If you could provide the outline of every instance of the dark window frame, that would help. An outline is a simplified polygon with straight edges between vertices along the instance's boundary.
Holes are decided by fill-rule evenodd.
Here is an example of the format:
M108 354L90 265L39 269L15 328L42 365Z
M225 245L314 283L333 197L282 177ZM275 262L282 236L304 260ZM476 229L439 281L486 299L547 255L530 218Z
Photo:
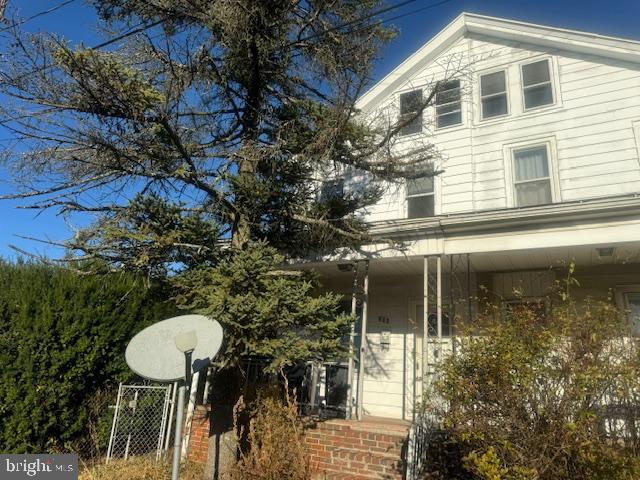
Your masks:
M413 119L399 130L399 136L406 136L422 132L423 110L420 110L422 105L423 100L422 89L416 89L399 94L399 108L400 114L399 121L403 122L411 118Z
M509 89L508 78L506 69L504 69L481 74L479 76L479 85L480 107L480 120L487 120L504 117L510 115L509 100ZM504 90L487 94L483 94L483 88L482 84L483 78L502 73L504 82ZM491 115L485 115L485 101L495 99L500 97L504 97L505 105L505 112Z
M442 85L440 90L436 93L435 102L436 129L440 129L461 125L463 123L462 114L462 106L461 83L460 79L454 79L446 82ZM457 122L444 125L440 125L440 121L442 117L450 117L457 114L458 120ZM451 99L446 96L449 95L457 90L457 94ZM457 108L447 111L446 107L457 106ZM439 110L445 110L445 113L440 113Z
M520 64L520 70L522 93L523 111L529 111L550 106L556 104L556 98L553 77L553 72L551 62L549 58ZM542 82L534 83L527 85L525 82L525 67L545 63L547 67L548 80ZM550 102L528 107L527 104L527 92L544 86L548 87L551 99Z

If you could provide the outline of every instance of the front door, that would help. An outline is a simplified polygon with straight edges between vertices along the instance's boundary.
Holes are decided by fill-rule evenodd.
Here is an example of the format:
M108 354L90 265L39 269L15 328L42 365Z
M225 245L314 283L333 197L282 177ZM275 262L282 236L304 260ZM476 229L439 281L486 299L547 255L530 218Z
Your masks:
M415 412L419 411L420 406L424 392L430 389L430 383L434 377L437 366L444 356L452 353L451 327L447 313L443 312L442 317L442 340L437 339L437 318L434 307L430 307L428 327L428 336L426 352L426 361L423 360L424 330L424 305L422 301L411 301L409 307L409 316L407 334L408 353L405 365L406 378L405 385L405 418L409 419L413 418Z
M405 419L412 420L417 412L421 399L423 387L422 381L424 364L422 347L423 345L423 321L424 315L423 308L423 304L412 300L409 304L409 313L407 325L407 332L405 341L407 354L405 357L405 373L404 386L405 396L404 415Z

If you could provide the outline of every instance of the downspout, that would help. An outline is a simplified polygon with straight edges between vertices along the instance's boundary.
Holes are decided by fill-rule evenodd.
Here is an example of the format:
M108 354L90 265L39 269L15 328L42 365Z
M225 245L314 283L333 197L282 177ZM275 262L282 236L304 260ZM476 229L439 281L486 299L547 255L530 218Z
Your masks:
M358 372L357 412L357 419L362 421L363 413L364 376L365 372L366 348L367 317L368 315L368 297L369 275L369 261L368 258L365 262L364 281L362 303L363 301L362 310L360 346L360 354Z

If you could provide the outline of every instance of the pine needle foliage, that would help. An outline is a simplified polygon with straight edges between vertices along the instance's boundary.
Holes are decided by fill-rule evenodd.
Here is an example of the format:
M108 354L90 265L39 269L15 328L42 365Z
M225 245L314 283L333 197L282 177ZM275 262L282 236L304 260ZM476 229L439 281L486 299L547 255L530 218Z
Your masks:
M0 450L21 453L67 450L82 451L89 449L89 442L104 442L108 437L108 422L103 421L110 413L105 403L97 412L94 403L105 391L132 376L124 360L124 349L131 336L144 327L175 310L160 299L160 293L146 287L140 279L128 273L101 277L82 276L57 268L27 263L8 264L3 261L0 265ZM91 423L99 430L97 440L88 438Z
M8 101L0 107L0 119L10 127L16 147L2 152L17 187L13 197L36 209L51 208L63 214L83 217L82 228L61 244L78 259L101 259L114 268L130 268L156 275L215 260L219 241L230 239L236 248L264 239L283 253L294 256L342 247L357 247L370 239L361 212L379 200L384 189L393 189L405 179L436 176L442 156L428 136L412 141L410 149L395 147L401 130L435 102L435 94L447 79L424 86L424 100L412 118L402 117L394 106L382 112L359 112L356 103L370 85L371 71L381 48L394 36L395 30L381 22L378 13L386 6L383 0L314 0L304 1L257 0L91 0L104 31L139 31L136 35L115 36L107 49L79 47L50 32L35 35L12 29L10 41L3 43L0 92ZM357 184L331 199L323 198L321 180L342 176L355 179ZM168 226L163 230L145 228L144 217ZM460 74L460 69L451 68L446 77Z
M276 249L263 243L256 243L245 249L228 251L225 259L221 260L215 267L196 269L176 279L174 285L182 293L176 298L182 307L205 314L219 321L225 332L224 352L217 359L222 366L235 366L242 357L255 356L269 358L268 370L273 372L297 362L331 358L344 353L345 337L352 318L339 312L341 296L332 293L318 294L319 282L313 273L282 269L283 258Z

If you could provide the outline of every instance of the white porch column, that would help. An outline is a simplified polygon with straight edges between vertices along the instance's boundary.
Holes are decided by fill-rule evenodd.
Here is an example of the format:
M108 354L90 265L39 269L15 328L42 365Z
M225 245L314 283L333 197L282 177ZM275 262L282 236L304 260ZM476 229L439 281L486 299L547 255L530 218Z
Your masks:
M357 412L357 419L362 421L363 415L364 378L365 374L366 344L366 338L367 324L368 308L369 264L369 260L365 260L364 283L363 287L362 306L361 332L360 335L360 352L358 372Z
M437 319L437 348L434 352L434 361L439 360L442 353L442 256L438 255L436 258L436 297Z
M425 256L423 259L423 333L421 358L422 364L421 380L422 392L422 401L424 401L427 388L427 380L429 372L428 352L429 330L428 326L429 308L429 257ZM415 415L415 405L414 407L414 417Z

